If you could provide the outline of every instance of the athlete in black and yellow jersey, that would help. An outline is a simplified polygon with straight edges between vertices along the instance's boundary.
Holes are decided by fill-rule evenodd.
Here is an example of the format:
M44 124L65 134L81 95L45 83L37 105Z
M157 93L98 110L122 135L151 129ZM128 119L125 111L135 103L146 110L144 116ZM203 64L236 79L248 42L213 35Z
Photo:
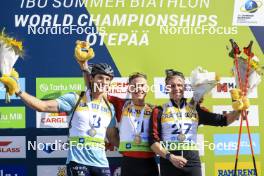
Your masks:
M169 86L170 90L169 92L170 100L161 107L154 108L150 124L150 142L152 150L157 154L161 156L160 165L161 176L201 176L201 164L198 151L197 142L197 130L199 125L226 126L238 119L240 112L234 111L225 115L215 114L208 111L198 105L195 108L183 98L185 77L181 72L175 71L170 71L166 77L166 86Z

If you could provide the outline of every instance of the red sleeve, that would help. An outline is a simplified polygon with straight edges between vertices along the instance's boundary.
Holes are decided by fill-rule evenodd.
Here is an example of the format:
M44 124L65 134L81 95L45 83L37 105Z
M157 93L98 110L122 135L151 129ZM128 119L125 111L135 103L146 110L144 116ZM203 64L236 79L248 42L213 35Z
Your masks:
M113 96L109 96L108 94L108 99L110 103L112 103L115 109L116 117L116 118L119 123L121 119L122 111L123 107L126 101L127 100L123 99Z
M156 142L160 142L161 140L160 133L161 135L161 122L162 108L160 107L155 107L153 110L150 121L149 132L149 141L150 145L151 145Z

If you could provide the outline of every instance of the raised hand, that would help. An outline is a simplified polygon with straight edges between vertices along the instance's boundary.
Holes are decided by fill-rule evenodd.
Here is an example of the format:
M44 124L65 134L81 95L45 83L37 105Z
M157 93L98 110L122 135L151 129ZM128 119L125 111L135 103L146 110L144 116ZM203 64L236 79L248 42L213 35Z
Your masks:
M90 48L90 46L88 42L82 41L77 40L76 42L75 51L74 50L75 57L78 63L81 64L82 64L87 61L91 59L95 56L94 52L92 48Z
M19 76L18 72L14 69L13 68L10 74L11 75L5 75L7 74L2 75L1 79L0 77L0 82L2 82L5 86L9 95L12 96L18 89L19 91L19 87L18 80Z

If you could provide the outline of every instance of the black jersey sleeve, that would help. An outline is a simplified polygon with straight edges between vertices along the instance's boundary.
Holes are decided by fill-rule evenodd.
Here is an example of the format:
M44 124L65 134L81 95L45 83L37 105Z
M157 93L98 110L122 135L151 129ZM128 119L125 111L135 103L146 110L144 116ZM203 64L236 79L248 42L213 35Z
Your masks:
M216 126L227 126L227 120L226 116L222 115L223 114L218 114L210 112L206 109L197 105L197 108L196 108L199 118L199 125L201 124L205 125Z

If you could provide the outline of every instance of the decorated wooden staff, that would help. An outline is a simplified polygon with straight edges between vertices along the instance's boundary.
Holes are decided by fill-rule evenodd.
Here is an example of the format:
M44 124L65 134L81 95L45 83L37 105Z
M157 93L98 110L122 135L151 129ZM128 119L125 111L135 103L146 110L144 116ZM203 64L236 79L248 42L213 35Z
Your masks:
M257 176L257 171L255 159L254 152L252 144L252 139L250 134L250 130L248 121L247 112L246 112L250 105L249 101L247 97L248 93L252 92L253 88L254 90L261 81L261 69L259 65L259 61L257 57L251 52L253 41L251 41L249 45L243 49L242 55L238 46L234 40L230 39L231 44L233 48L229 54L230 57L234 58L234 63L233 72L236 80L237 88L230 91L233 103L232 104L233 110L242 110L242 117L240 123L238 141L238 146L236 154L235 169L235 176L236 174L238 161L238 157L240 149L240 145L242 129L243 120L246 120L246 126L249 139L250 143L250 147L253 161L255 171Z
M23 46L21 41L18 41L4 33L4 29L0 35L0 71L2 75L0 79L1 82L5 83L9 83L4 85L8 85L10 84L14 85L17 85L16 82L18 80L18 76L17 72L13 69L13 67L16 62L18 58L23 56ZM10 103L10 96L14 94L15 92L14 86L5 86L6 90L6 98L5 96L6 103ZM11 80L10 81L10 76L15 79Z

